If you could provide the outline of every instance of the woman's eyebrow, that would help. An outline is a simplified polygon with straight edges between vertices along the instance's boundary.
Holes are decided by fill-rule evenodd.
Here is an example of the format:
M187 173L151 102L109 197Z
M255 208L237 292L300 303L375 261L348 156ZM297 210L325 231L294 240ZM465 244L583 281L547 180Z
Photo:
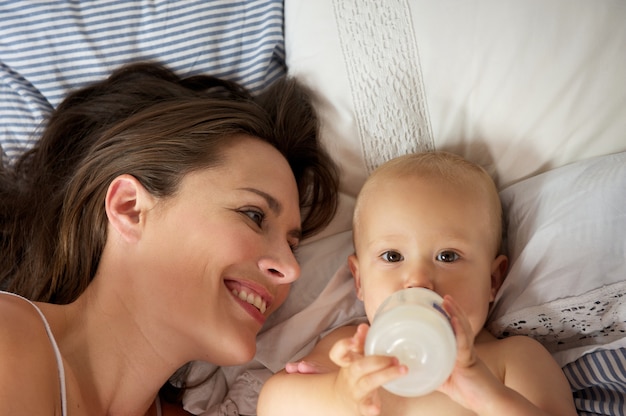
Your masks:
M241 190L248 191L263 197L266 201L270 209L278 216L282 210L282 206L279 201L272 196L258 189L245 187L246 188L238 188Z

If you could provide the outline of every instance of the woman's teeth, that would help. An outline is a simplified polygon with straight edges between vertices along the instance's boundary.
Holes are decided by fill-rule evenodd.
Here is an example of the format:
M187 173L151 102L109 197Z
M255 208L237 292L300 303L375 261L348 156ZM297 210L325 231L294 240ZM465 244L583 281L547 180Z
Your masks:
M248 293L243 289L239 291L233 288L232 293L240 299L256 307L261 313L265 313L267 307L267 303L259 295L252 293Z

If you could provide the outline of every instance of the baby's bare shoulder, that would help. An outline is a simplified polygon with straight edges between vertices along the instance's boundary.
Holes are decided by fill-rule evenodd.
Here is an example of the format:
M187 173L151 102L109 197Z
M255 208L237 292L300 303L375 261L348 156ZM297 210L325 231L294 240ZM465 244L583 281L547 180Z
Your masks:
M533 338L526 336L513 336L494 341L492 351L497 357L501 379L506 386L522 395L531 402L548 413L561 415L570 414L574 416L575 412L569 384L562 370L547 348Z
M514 378L523 378L528 380L532 377L542 380L550 379L547 375L557 374L557 377L564 378L563 373L550 353L539 341L527 336L512 336L501 339L494 338L491 342L481 344L477 352L481 358L490 368L494 374L498 375L505 384L509 385Z
M330 349L335 342L343 338L348 338L353 336L356 332L357 326L353 325L348 325L336 328L321 338L318 344L323 346L323 348Z
M513 353L532 353L549 354L546 348L539 342L531 337L521 335L517 335L495 340L494 344L494 348L509 356Z
M551 369L554 363L553 358L545 347L533 338L525 336L512 336L500 339L488 335L477 339L476 347L478 355L494 374L504 381L507 373L521 371L525 372L528 368L536 368L537 364L548 363Z
M477 338L476 345L479 349L483 349L487 350L491 353L509 355L516 352L534 352L541 351L547 353L547 351L543 345L536 340L530 337L521 335L510 336L505 338L497 338L484 331Z

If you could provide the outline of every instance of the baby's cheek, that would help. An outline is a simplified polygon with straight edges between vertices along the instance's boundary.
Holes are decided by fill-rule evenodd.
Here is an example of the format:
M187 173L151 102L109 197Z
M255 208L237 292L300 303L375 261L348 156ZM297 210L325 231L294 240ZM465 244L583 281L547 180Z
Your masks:
M488 308L479 308L481 309L470 310L467 316L473 332L474 336L478 335L479 332L483 329L486 322L488 312Z
M368 319L370 323L374 320L376 312L384 300L377 296L373 296L369 297L369 299L366 295L363 299L364 301L365 311Z

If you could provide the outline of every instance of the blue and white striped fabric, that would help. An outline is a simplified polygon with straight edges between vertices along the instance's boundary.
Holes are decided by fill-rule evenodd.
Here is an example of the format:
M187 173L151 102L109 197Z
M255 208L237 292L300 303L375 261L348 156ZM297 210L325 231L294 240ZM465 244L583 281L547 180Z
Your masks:
M0 0L0 143L5 161L11 161L37 140L33 132L69 91L105 77L114 69L125 63L145 60L158 61L181 75L210 74L240 82L254 92L260 90L284 73L283 0L252 0L246 1L218 0Z
M567 365L563 369L571 385L579 416L611 415L626 416L626 349L622 348L615 350L600 350L586 354L574 362Z

